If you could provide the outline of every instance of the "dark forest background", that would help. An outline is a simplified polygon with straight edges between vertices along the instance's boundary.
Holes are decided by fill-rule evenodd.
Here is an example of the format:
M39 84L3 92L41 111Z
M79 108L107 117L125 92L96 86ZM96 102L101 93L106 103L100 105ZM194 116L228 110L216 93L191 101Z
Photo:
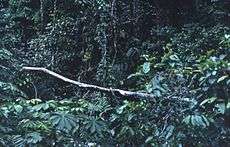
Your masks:
M225 0L0 0L0 146L6 147L11 146L23 147L32 146L58 146L62 147L83 146L176 146L226 147L230 145L230 58L230 0ZM79 88L75 85L69 84L42 72L26 71L22 70L23 66L43 67L80 82L111 88L148 93L156 97L156 101L149 98L141 100L123 97L112 93L105 93L85 88Z

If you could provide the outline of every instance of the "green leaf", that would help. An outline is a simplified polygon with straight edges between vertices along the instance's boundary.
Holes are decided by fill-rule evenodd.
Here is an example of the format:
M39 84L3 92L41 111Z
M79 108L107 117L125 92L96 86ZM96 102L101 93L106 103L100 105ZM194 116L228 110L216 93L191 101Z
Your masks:
M204 122L206 125L207 126L211 125L210 124L209 120L203 115L200 117L202 117Z
M180 61L179 57L175 54L173 56L172 54L169 58L174 61Z
M44 103L33 106L32 110L33 109L37 111L39 111L43 108L43 104Z
M201 116L195 116L195 119L194 117L196 124L194 125L201 126L205 127L206 125Z
M128 114L128 121L131 122L132 120L136 115L134 114Z
M228 102L226 108L229 109L230 107L230 102Z
M93 122L90 128L90 132L93 133L96 131L96 127L95 122Z
M16 147L24 147L26 142L26 140L20 135L13 135L12 138L13 145Z
M43 140L42 139L42 138L40 134L41 133L35 132L31 133L28 133L26 136L27 143L31 143L35 144Z
M186 123L184 124L189 124L191 120L191 115L189 115L185 117L182 122Z
M149 142L153 141L154 136L153 138L153 136L149 136L145 141L145 143L151 143Z
M226 34L224 35L225 39L229 39L230 37L230 35L228 34Z
M170 125L166 128L166 133L167 131L165 138L168 139L171 137L175 128L174 126Z
M200 103L200 106L202 106L207 103L209 103L209 104L214 102L217 98L215 97L211 97L213 98L206 99Z
M229 77L227 76L229 75L227 75L220 77L217 81L217 83L219 83Z
M96 117L92 116L85 116L82 118L86 118L85 119L83 122L84 126L85 124L85 129L89 130L91 134L94 133L96 133L100 135L103 135L102 132L106 127L106 124L102 121Z
M21 113L23 109L24 108L20 105L14 105L14 107L17 113Z
M0 49L0 59L10 59L13 54L9 51L5 49Z
M145 74L147 74L150 70L150 62L145 62L143 65L143 69L142 69Z
M216 104L215 106L217 109L217 113L224 114L225 112L225 110L226 108L224 103L219 103L221 104Z
M153 90L153 88L152 83L149 83L145 85L145 90L146 88L147 92L151 93Z
M70 132L74 127L78 126L77 122L79 121L73 116L74 115L69 114L66 112L60 112L53 114L50 118L50 120L53 126L54 126L59 130Z
M191 124L193 126L197 126L204 127L204 128L208 126L210 125L208 124L210 124L208 119L203 115L189 115L183 119L183 122L188 125Z
M37 111L46 110L50 108L50 106L48 102L44 103L38 104L34 106L33 105L33 109ZM51 102L50 104L52 104Z
M126 103L117 109L116 110L118 114L122 114L124 110L128 105L128 103Z

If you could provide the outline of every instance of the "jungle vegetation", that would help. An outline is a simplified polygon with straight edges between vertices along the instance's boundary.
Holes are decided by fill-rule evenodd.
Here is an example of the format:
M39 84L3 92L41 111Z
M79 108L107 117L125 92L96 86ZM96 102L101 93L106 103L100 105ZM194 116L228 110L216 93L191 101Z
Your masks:
M116 146L133 147L137 146L188 147L230 147L230 0L224 0L0 0L0 146L7 147L37 147Z

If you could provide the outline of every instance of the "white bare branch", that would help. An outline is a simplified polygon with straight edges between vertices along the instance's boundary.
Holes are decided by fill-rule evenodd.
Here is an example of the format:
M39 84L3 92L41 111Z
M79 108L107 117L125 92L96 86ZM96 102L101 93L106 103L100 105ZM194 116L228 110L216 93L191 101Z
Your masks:
M155 96L152 95L147 93L139 92L135 92L118 89L108 88L103 87L95 85L88 84L79 82L65 77L52 71L45 68L37 67L25 67L21 68L24 70L35 71L41 71L48 74L53 76L64 81L75 85L81 88L86 88L90 89L107 93L111 93L112 94L120 97L124 99L135 100L148 100L155 101Z

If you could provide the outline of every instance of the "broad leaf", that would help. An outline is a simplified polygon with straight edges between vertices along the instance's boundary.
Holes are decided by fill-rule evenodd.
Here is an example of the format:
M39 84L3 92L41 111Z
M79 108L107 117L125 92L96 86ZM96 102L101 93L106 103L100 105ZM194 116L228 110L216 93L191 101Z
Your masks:
M150 62L145 62L143 65L143 73L147 74L150 70Z

